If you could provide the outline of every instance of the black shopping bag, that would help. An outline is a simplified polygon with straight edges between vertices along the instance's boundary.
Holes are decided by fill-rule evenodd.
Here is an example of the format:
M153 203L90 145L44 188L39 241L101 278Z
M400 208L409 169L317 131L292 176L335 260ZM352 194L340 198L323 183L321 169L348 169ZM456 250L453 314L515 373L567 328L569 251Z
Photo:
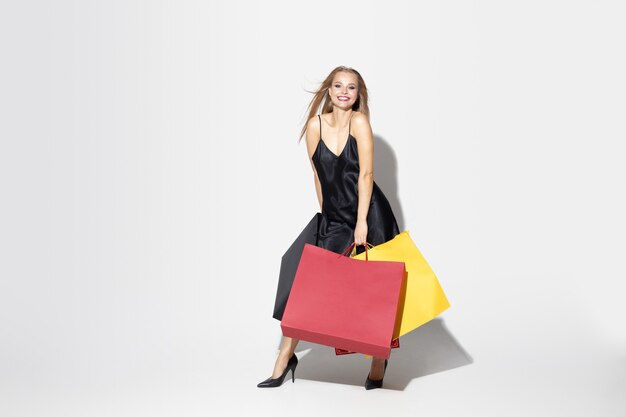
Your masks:
M317 239L318 227L321 216L321 213L317 212L284 254L282 257L274 308L273 319L282 320L283 313L289 296L296 272L300 261L305 243L317 245Z

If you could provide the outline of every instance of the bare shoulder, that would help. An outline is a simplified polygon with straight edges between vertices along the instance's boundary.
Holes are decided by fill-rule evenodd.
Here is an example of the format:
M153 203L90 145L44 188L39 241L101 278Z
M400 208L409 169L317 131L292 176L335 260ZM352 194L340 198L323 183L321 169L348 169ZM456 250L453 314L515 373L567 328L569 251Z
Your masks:
M354 133L358 141L362 137L366 137L371 134L371 128L370 124L369 117L363 113L355 111L352 117L352 121L351 121Z
M311 129L311 130L315 129L319 130L319 120L318 115L313 115L307 122L307 130Z
M369 124L369 117L363 113L358 111L354 111L352 118L352 123L358 126L370 125Z
M320 127L319 126L319 120L317 115L316 115L312 117L307 121L306 132L307 141L311 141L311 140L319 138Z

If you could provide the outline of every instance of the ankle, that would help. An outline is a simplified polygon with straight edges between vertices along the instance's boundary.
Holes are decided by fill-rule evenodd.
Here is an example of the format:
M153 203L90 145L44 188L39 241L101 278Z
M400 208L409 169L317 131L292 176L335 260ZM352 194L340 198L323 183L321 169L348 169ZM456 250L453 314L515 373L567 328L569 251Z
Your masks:
M280 360L287 361L291 358L292 354L289 352L279 352L278 359L276 360Z

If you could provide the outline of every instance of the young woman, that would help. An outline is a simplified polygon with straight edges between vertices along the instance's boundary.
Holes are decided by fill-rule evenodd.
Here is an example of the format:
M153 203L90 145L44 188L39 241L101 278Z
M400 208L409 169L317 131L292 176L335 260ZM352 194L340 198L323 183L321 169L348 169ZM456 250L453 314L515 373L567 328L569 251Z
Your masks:
M392 239L400 231L388 200L373 179L374 143L369 118L368 95L364 80L357 71L349 67L339 66L331 71L314 95L309 107L308 121L302 129L299 140L306 133L307 151L314 175L315 187L321 210L321 219L318 224L317 245L337 253L342 253L353 241L357 247L356 252L361 253L366 242L377 245ZM292 381L298 360L294 352L299 340L284 336L272 376L256 385L260 387L276 387L281 385L288 371L292 370ZM388 360L373 357L365 388L369 389L381 387ZM316 113L321 106L321 115Z

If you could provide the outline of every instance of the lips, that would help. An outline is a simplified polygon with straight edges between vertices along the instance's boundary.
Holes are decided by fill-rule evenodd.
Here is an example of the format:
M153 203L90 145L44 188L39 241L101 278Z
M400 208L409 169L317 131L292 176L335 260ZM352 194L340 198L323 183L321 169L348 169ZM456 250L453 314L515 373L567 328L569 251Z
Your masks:
M349 99L349 97L343 96L338 96L338 100L343 101L348 101Z

